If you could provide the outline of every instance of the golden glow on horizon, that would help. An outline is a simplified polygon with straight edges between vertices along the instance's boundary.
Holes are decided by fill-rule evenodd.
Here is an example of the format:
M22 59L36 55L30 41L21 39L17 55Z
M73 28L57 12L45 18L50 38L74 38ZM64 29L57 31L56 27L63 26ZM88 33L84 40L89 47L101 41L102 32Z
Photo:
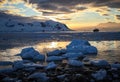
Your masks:
M63 7L56 4L54 4L54 6L50 8L47 7L49 6L40 5L40 1L46 1L48 0L32 1L26 0L26 2L23 0L2 0L0 3L0 10L5 10L6 12L6 13L20 16L24 16L38 19L43 20L52 20L60 22L66 24L70 29L77 30L79 29L93 27L101 23L113 22L120 23L120 16L116 17L116 15L120 15L120 8L112 8L108 6L104 5L105 6L93 6L95 5L94 1L93 3L79 4L75 5L72 9L72 6L71 9L67 9L66 5L65 7L64 5ZM55 6L59 6L57 11L54 7ZM59 8L65 8L60 10L59 9ZM117 2L119 2L119 0L114 1ZM37 3L38 1L39 3L39 4ZM31 3L32 2L34 3ZM38 6L39 5L41 6Z

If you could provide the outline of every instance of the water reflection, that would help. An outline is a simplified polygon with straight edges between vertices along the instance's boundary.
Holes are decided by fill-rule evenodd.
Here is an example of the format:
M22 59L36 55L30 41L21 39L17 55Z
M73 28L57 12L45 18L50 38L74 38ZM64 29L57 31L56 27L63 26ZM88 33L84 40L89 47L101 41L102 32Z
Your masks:
M120 57L119 52L120 54L120 41L90 41L91 45L95 46L96 48L97 46L98 51L99 51L97 56L90 56L91 59L104 59L109 61L110 62L120 61ZM41 42L43 43L39 42L38 44L32 46L34 47L34 48L40 52L40 53L45 54L50 51L57 49L59 49L66 48L66 44L67 45L71 42L69 41L58 41L60 42L55 41L55 42L53 41L51 42ZM4 50L0 50L0 57L1 55L0 60L3 61L14 61L19 59L19 60L22 58L14 56L14 55L19 53L21 52L21 48L22 49L30 46L24 46L22 47L16 47L9 49Z
M90 43L98 48L98 50L103 51L109 50L120 49L120 41L90 41Z
M66 44L67 45L71 42L67 41L65 42L50 42L44 43L40 43L34 46L34 48L38 50L40 52L44 54L45 54L50 51L57 49L61 49L66 48Z

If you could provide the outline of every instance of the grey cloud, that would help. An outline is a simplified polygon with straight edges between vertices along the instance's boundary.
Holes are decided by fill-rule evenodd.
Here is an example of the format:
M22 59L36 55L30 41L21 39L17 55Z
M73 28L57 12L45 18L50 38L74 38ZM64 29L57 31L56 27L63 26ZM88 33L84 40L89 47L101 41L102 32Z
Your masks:
M102 12L102 10L96 10L96 12Z
M120 19L120 15L116 15L116 17L119 21Z
M42 11L42 12L44 16L48 16L51 15L49 16L59 14L63 14L65 13L57 12L52 12Z
M120 0L119 2L115 2L109 3L107 5L112 8L120 8Z
M43 3L45 4L38 5L38 9L41 8L45 10L57 10L57 6L51 4Z
M66 12L70 13L75 12L70 9L65 7L63 7L58 9L58 10L62 12Z
M49 0L23 0L23 1L31 3L38 3L38 4L42 2L47 2Z
M7 11L0 11L0 20L6 20L11 19L15 21L22 22L20 21L25 22L30 22L35 21L37 20L31 17L23 17L18 15L8 14L7 15Z
M75 8L75 6L81 4L82 5L87 4L91 4L92 3L94 7L107 6L111 8L120 8L120 1L118 0L29 0L30 5L32 3L33 4L37 4L37 9L39 10L43 9L47 10L51 10L52 12L57 11L55 12L60 12L73 13L75 11L71 11L76 9L77 10L81 10L79 11L87 9L86 7L81 7ZM23 0L26 2L27 2L27 0Z
M109 16L109 14L103 14L103 16Z
M72 5L72 7L79 4L85 4L94 3L94 6L105 6L114 7L118 7L116 8L120 7L119 2L120 4L120 1L118 0L119 1L113 0L29 0L30 3L37 4L39 8L40 5L46 4L50 5L48 4L52 4L55 5L53 4L60 6L67 6L71 7ZM27 2L27 0L23 0L26 2Z
M78 7L75 9L80 10L86 10L88 8L86 7Z

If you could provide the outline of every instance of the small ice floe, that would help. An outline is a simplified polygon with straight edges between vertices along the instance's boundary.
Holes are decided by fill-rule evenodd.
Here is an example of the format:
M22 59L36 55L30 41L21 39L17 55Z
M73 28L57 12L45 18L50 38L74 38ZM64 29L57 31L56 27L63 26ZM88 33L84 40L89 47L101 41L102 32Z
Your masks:
M86 57L82 59L84 60L82 61L87 62L91 60L87 57Z
M52 62L48 63L48 64L45 69L48 70L52 69L56 69L57 65L53 62Z
M44 69L46 67L40 64L30 63L26 63L28 64L23 64L24 66L24 70L30 72L32 72L36 70L37 69Z
M74 52L72 53L78 53L82 52L84 54L97 54L97 52L98 52L96 47L92 46L91 46L89 42L85 40L73 40L70 44L66 46L67 48L67 52L72 52L70 53Z
M22 58L23 59L37 61L44 61L45 60L45 56L41 54L32 47L28 47L30 48L26 48L22 49L21 53L16 56L21 56Z
M30 67L28 68L24 68L23 70L27 72L31 72L29 73L36 71L36 68L34 67Z
M111 68L115 68L120 69L120 64L118 63L114 64L111 64Z
M61 55L66 58L71 59L83 57L86 57L81 53L68 53Z
M61 81L63 81L65 79L66 75L67 74L62 74L64 75L58 75L57 78Z
M27 71L30 71L31 68L31 71L36 69L37 68L41 69L40 68L42 69L42 68L46 67L40 64L36 64L32 62L28 62L20 61L15 61L13 64L13 68L14 70L18 70L23 69Z
M64 57L60 56L50 56L46 58L48 59L47 60L48 62L53 61L59 61L63 60Z
M14 62L8 61L0 61L0 66L12 65L13 63Z
M80 46L82 45L78 45L70 48L67 48L67 52L70 53L77 53L90 54L90 55L92 54L96 55L94 54L98 54L96 53L98 52L96 47L92 46L86 46L84 45Z
M95 73L91 74L93 75L91 76L97 80L102 80L106 77L107 73L107 71L103 69L101 69Z
M91 60L90 63L91 65L103 67L109 66L109 63L105 60Z
M68 63L68 65L78 67L83 67L84 65L81 61L75 60L69 60Z
M25 63L27 64L23 64L25 68L35 67L36 68L42 68L46 67L40 64L30 63Z
M67 44L67 48L72 48L76 46L84 46L82 45L86 46L90 46L90 43L86 40L75 40L77 39L73 40L72 41L68 46Z
M6 77L1 81L6 82L23 82L17 79L19 78L14 78Z
M13 62L13 66L12 64L14 70L17 70L25 68L24 67L23 63L24 65L24 61L17 61Z
M47 53L47 56L60 56L62 54L66 53L66 50L64 49L58 50L60 49L57 49L53 51Z
M33 61L45 61L45 56L40 54L38 55L33 57Z
M29 76L28 75L28 79L31 79L36 81L37 82L48 82L49 77L46 76L46 73L37 72L39 73L34 73Z
M87 54L91 54L89 55L93 54L94 55L98 53L98 51L96 47L92 46L85 46L84 49L85 47L85 52L83 53Z
M0 69L0 74L10 74L15 70L12 68L2 68L4 69Z

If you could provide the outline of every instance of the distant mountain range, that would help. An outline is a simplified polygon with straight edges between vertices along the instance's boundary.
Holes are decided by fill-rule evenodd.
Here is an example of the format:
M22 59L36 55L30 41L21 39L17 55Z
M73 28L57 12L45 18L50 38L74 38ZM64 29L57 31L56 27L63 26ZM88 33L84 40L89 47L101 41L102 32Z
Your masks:
M101 30L99 31L105 31L103 30L108 31L120 31L120 23L112 22L108 22L106 23L101 23L96 26L95 27L99 29Z
M64 24L50 20L48 20L44 22L35 21L33 22L25 22L21 21L20 23L20 21L16 21L12 19L6 19L8 20L3 20L0 24L0 32L44 32L48 31L46 32L51 31L69 31L70 29Z
M120 23L112 22L108 22L104 23L101 23L97 25L94 26L84 27L77 29L84 32L87 31L92 32L93 30L97 28L97 30L98 28L100 32L106 31L107 32L120 32Z

